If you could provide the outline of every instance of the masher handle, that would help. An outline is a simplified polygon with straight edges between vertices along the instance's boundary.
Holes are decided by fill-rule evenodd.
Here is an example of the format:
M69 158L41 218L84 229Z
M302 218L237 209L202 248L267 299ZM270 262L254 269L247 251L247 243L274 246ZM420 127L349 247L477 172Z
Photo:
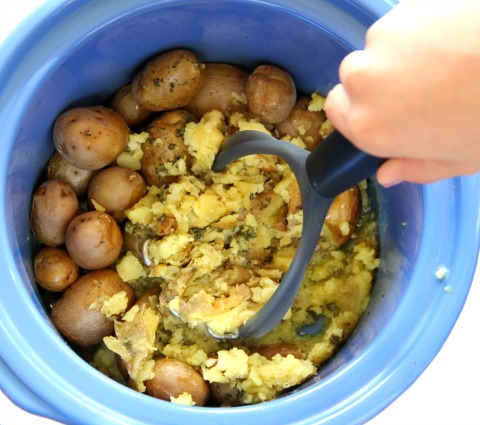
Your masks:
M356 147L338 131L334 131L313 150L309 155L306 161L306 172L313 190L319 195L328 198L333 198L343 192L367 178L375 174L379 167L385 160L368 154L360 150Z

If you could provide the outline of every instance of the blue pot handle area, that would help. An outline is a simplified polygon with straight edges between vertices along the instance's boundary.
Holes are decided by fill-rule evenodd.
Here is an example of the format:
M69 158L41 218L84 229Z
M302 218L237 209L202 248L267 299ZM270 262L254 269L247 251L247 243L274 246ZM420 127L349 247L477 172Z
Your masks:
M6 364L0 356L0 377L1 389L12 402L22 409L38 416L46 417L63 423L67 422L66 418L62 416L35 393L22 381L18 377Z

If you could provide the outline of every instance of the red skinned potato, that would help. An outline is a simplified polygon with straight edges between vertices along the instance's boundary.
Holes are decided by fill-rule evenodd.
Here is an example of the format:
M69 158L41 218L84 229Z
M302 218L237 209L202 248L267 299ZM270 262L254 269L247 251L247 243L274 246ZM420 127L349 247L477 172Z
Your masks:
M158 187L177 181L178 175L172 175L170 170L166 166L167 163L173 164L180 159L184 160L188 169L191 164L192 158L184 141L183 136L185 126L194 119L193 115L184 110L178 109L177 110L167 111L151 122L146 129L150 137L142 146L143 155L141 161L141 171L148 185L154 185Z
M274 65L262 65L254 69L250 75L247 82L246 91L249 109L255 115L266 123L275 124L284 121L290 114L296 102L296 86L290 74L284 70Z
M242 391L235 386L232 387L228 382L226 383L210 382L209 387L211 400L218 406L225 407L229 407L238 406L242 404L241 399Z
M163 358L156 361L153 370L155 377L144 382L146 389L146 393L151 396L167 401L171 401L171 397L177 398L183 393L189 393L197 406L203 406L209 398L210 392L207 384L199 373L191 366L179 360L168 358Z
M152 111L148 111L139 104L133 95L132 89L131 85L127 85L118 90L114 95L111 102L111 108L120 115L122 116L129 127L135 127L141 124L145 121L152 115Z
M162 111L184 107L189 103L203 84L204 74L204 66L193 52L183 49L177 49L161 54L150 61L146 65L135 77L132 84L132 91L135 98L140 105L144 108L151 111Z
M142 176L138 173L130 169L118 166L113 166L98 172L93 178L89 186L88 193L88 198L89 206L93 209L93 202L104 208L106 212L113 216L117 221L126 218L125 211L137 203L146 192L146 185Z
M327 227L331 241L335 246L340 247L350 239L355 231L361 214L361 193L357 185L335 197L327 213L325 224Z
M114 218L110 215L104 212L96 211L90 211L79 215L72 220L68 226L65 237L65 245L70 255L78 266L87 270L99 270L112 264L117 260L122 248L123 240L120 228Z
M128 299L126 311L135 303L135 292L127 283L123 282L116 271L108 269L103 269L86 274L81 277L64 292L59 300L53 305L50 317L57 330L69 341L84 347L88 347L101 342L104 337L114 333L114 321L101 312L103 301L124 290Z
M58 179L63 180L69 183L79 199L83 198L87 192L89 183L96 171L90 170L84 170L76 167L64 158L56 150L49 160L46 169L46 175L47 179Z
M79 270L78 266L71 258L67 251L61 248L55 247L43 247L36 255L34 259L34 271L36 282L45 289L55 292L61 292L76 281L79 275Z
M327 213L325 221L325 235L332 244L336 247L340 247L350 239L356 230L361 213L362 205L360 188L355 186L335 197ZM302 204L300 190L295 179L289 187L290 197L290 201L288 205L288 214L294 214L300 210Z
M239 67L227 64L219 63L207 63L205 66L205 79L204 83L192 100L185 108L193 114L199 120L207 112L213 110L217 110L228 116L235 112L241 112L246 113L248 110L247 104L242 102L242 98L246 100L246 85L249 73L247 71Z
M93 107L74 108L63 113L56 119L53 129L53 138L56 149L65 159L80 169L97 170L113 162L125 149L128 143L130 131L124 119L111 109L101 106L91 106Z
M153 237L154 235L148 227L140 225L135 225L127 221L127 224L123 227L122 231L123 243L123 247L124 251L129 251L133 254L138 258L143 261L143 245L145 241Z
M309 96L304 95L299 96L293 109L287 119L275 125L280 137L289 136L302 138L306 145L306 149L310 151L320 143L323 139L320 133L320 128L326 119L324 111L309 111L308 109L311 99Z
M74 191L70 185L64 181L56 179L51 179L41 184L33 194L30 216L30 221L31 229L36 239L43 244L49 246L53 247L62 245L65 241L65 235L67 227L71 220L80 213L79 203Z

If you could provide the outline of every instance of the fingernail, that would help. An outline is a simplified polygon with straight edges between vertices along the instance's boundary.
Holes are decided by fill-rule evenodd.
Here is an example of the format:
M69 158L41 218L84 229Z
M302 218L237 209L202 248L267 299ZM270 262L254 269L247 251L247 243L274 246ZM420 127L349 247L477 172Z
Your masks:
M386 189L390 188L404 182L400 179L396 179L388 180L388 179L384 181L382 180L378 180L378 183L383 187Z

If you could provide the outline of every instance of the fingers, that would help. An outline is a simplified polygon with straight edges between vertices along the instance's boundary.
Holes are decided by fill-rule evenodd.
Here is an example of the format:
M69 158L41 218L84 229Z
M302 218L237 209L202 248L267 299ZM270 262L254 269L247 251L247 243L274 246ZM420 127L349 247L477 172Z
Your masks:
M339 73L340 83L333 88L327 96L326 100L325 109L327 115L334 125L336 124L345 125L350 111L350 98L354 99L360 97L364 92L367 67L367 54L363 51L354 51L347 55L340 64Z
M347 93L354 98L361 97L365 93L365 89L368 89L368 82L371 70L369 53L365 50L359 50L349 53L342 61L339 68L339 77L341 82L344 86Z
M326 99L324 107L325 112L328 118L334 127L347 138L350 139L352 135L349 129L348 118L350 107L350 101L343 85L342 84L338 84L330 91Z
M364 51L354 51L345 57L340 66L339 75L341 83L335 86L327 96L324 109L328 118L335 128L354 143L359 144L366 129L365 121L362 118L364 111L362 107L365 103L365 98L368 94L369 87L368 54Z
M377 181L386 188L391 187L402 182L407 182L425 184L449 178L456 176L465 175L475 172L473 168L470 170L464 163L445 161L435 161L415 159L395 158L387 161L381 166L377 173Z

